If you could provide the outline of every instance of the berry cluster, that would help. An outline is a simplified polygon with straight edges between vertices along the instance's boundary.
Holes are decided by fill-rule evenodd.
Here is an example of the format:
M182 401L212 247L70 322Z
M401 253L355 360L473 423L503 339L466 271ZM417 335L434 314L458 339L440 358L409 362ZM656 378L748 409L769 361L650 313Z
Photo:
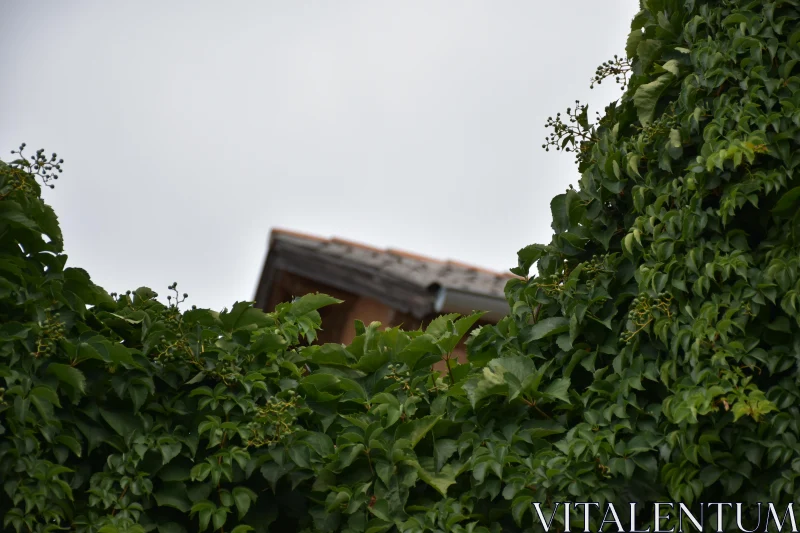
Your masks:
M388 369L390 373L387 377L391 379L400 380L404 379L410 375L409 370L402 368L406 365L401 365L389 364Z
M61 166L64 162L64 159L59 159L56 153L52 153L51 157L48 159L43 148L36 151L32 161L29 161L23 153L27 143L22 143L18 150L12 150L11 153L18 155L18 159L11 163L12 165L25 170L38 177L42 180L43 184L53 189L55 185L48 183L52 180L58 180L58 174L64 172Z
M614 273L613 269L609 267L606 261L606 256L595 256L587 262L583 263L583 271L587 274L589 278L586 283L589 289L594 289L597 284L597 279L600 274Z
M256 407L256 413L253 419L247 426L250 431L250 436L247 442L247 447L259 447L273 444L295 431L296 412L298 405L298 396L294 390L290 390L285 393L290 397L286 400L282 400L273 395L269 398L266 405Z
M186 360L193 363L197 366L203 367L198 362L194 361L189 343L183 334L179 330L174 341L166 342L159 349L156 354L155 358L163 363L173 362L179 360Z
M580 101L576 100L576 107L566 109L567 123L562 118L561 113L557 113L556 118L548 117L545 127L553 130L545 139L545 144L541 145L547 152L552 146L556 151L575 152L576 159L579 163L588 151L589 144L595 141L595 128L588 121L588 105L581 105ZM595 117L599 120L600 115L597 111Z
M183 293L181 298L179 300L179 294L177 290L177 282L172 282L174 283L167 288L175 293L174 299L173 303L173 296L169 295L167 296L168 304L177 308L179 304L184 302L188 297L188 293Z
M221 355L217 361L214 369L208 372L208 376L218 379L227 385L238 381L243 378L241 363L238 356L230 355ZM193 358L191 350L187 347L189 356Z
M643 143L648 145L659 139L663 139L668 136L671 129L678 127L678 122L674 112L674 104L673 102L657 120L642 128L640 128L641 134L640 138Z
M590 89L593 89L595 85L600 85L604 79L614 76L616 83L621 84L622 91L627 87L628 81L628 76L631 70L631 62L627 59L621 58L615 54L612 60L607 61L598 66L594 75L591 79Z
M36 344L36 352L33 354L35 358L42 357L47 357L55 354L58 341L63 339L66 328L64 324L59 319L59 313L53 313L52 315L48 315L45 321L42 325Z
M390 364L388 367L389 373L386 377L395 381L400 385L400 387L406 390L411 390L408 382L411 372L406 368L402 368L406 365L400 365Z
M195 359L189 340L183 332L182 325L182 316L176 304L166 308L163 315L164 322L168 327L170 331L175 331L175 338L165 343L163 335L161 339L163 343L157 351L156 358L164 363L171 362L178 360L184 360L202 369L203 367L201 363ZM175 283L168 287L174 291L177 284ZM168 296L168 302L172 297Z
M551 274L553 275L545 276L539 279L538 287L549 297L556 297L562 293L564 289L564 281L567 275L563 274Z
M132 291L128 290L124 293L125 300L125 304L126 303L130 305L131 301L131 297ZM121 300L123 296L115 292L111 292L110 295L113 299L117 300Z
M672 296L666 292L659 292L655 299L648 296L639 296L633 299L632 307L627 316L628 320L633 326L634 330L624 331L620 336L620 341L627 345L631 344L634 337L652 323L657 318L661 316L671 317L671 312Z
M613 272L606 263L606 256L593 256L591 260L583 263L583 271L589 274L593 274L609 272Z

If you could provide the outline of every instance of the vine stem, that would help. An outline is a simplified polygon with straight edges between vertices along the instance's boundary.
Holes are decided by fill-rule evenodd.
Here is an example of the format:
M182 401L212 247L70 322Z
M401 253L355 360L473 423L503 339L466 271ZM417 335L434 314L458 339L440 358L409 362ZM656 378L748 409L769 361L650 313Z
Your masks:
M451 386L455 384L451 366L450 363L451 360L450 355L452 354L447 354L445 360L448 372L449 380L450 378Z
M372 476L374 477L375 473L374 472L370 455L368 447L367 449L366 447L364 452L368 460L368 465Z
M523 397L523 401L528 405L533 408L542 415L548 419L552 420L551 416L544 412L537 406L535 401L530 401L524 398Z
M121 502L122 498L126 495L128 489L127 485L123 490L118 499L118 503ZM112 517L116 515L117 509L115 508L112 512Z

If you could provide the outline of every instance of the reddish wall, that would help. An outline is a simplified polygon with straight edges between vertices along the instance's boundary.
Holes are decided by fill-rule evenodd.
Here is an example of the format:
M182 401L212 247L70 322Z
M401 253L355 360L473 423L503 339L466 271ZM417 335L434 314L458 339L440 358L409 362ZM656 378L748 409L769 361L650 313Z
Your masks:
M376 300L344 292L283 271L278 277L272 288L267 310L272 310L277 303L289 301L291 297L318 291L342 299L344 303L328 307L321 310L323 328L319 336L319 342L337 342L350 345L355 336L354 320L361 320L366 326L375 321L381 322L383 328L402 325L403 329L408 331L416 329L424 322L424 326L436 316L431 316L422 322L408 315L398 313L390 307ZM466 362L466 347L462 341L454 350L452 355L454 359L461 363ZM445 360L432 366L436 371L446 372Z
M356 335L354 326L355 320L360 320L367 326L374 321L380 322L384 328L391 325L394 315L393 309L373 299L362 297L356 297L351 306L344 321L343 327L340 336L340 342L344 344L350 344Z

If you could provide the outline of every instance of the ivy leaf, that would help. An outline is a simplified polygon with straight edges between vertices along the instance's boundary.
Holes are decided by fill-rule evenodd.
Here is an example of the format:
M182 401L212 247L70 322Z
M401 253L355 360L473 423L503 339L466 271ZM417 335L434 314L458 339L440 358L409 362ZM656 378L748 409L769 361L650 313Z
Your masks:
M531 340L538 340L565 332L569 330L569 319L562 317L552 317L548 318L542 319L532 326L529 333Z
M221 507L216 509L213 513L212 518L213 530L217 530L222 528L225 523L227 518L228 510L226 507Z
M179 454L181 449L181 444L176 441L166 440L159 443L159 448L162 454L162 462L165 466L167 464Z
M184 513L189 512L192 506L187 493L185 484L181 482L173 482L171 483L164 483L160 489L152 494L155 499L158 506L172 507Z
M772 210L775 214L782 214L797 208L800 203L800 187L795 187L782 195Z
M425 437L441 418L441 416L430 415L425 417L401 424L397 429L395 439L397 440L405 438L411 442L411 446L414 447Z
M437 439L434 443L435 472L439 472L452 455L458 450L458 443L452 439Z
M512 503L512 516L516 524L521 527L523 518L526 513L531 512L532 505L534 500L533 496L527 495L520 495L515 498Z
M648 125L652 122L658 100L664 92L671 84L676 76L671 72L667 72L656 79L655 81L639 86L634 94L633 100L637 111L640 123L644 126Z
M324 294L317 293L315 294L308 294L301 297L292 302L290 309L290 313L294 316L298 317L326 306L342 303L343 301Z
M456 472L453 472L452 468L448 465L438 473L435 474L428 471L421 467L417 463L419 478L432 487L445 499L447 496L447 492L449 487L455 484Z
M233 498L239 514L239 520L248 512L250 505L256 501L257 497L256 493L244 486L237 486L232 491Z
M522 277L527 277L531 268L539 259L544 252L544 246L535 244L524 247L517 252L518 260L518 266L511 269L511 272Z
M566 192L565 199L565 205L570 228L577 226L583 217L586 211L584 201L575 190L570 189Z
M500 395L507 394L508 390L508 385L502 374L496 372L489 366L483 368L482 375L472 377L462 385L473 409L485 398L494 395Z
M223 326L228 331L233 331L237 329L249 327L249 326L262 327L268 326L274 323L273 319L260 309L253 307L253 302L236 302L232 307L231 312L224 312L219 314L219 319Z
M54 390L47 387L43 387L35 387L31 390L30 395L37 397L44 400L57 407L61 407L61 405L57 394Z
M79 442L74 438L70 436L66 435L58 435L55 440L59 443L64 445L72 451L77 457L81 457L81 446Z
M22 208L18 203L11 201L0 202L0 223L5 222L31 229L37 229L36 223L26 216Z
M83 373L78 369L68 365L59 363L51 363L47 368L47 373L56 377L61 382L69 386L84 395L85 389L86 379Z
M558 399L566 403L569 403L569 389L572 381L568 378L561 378L555 380L544 389L543 393L547 396Z
M335 449L333 442L329 436L324 433L318 432L310 432L304 436L297 435L301 437L303 443L310 447L315 453L321 457L325 457L333 453Z
M469 330L480 318L486 314L485 312L478 312L460 318L453 323L453 327L454 331L448 336L437 341L437 344L443 353L451 353Z
M119 411L111 411L100 408L99 412L108 425L118 434L123 437L127 437L140 429L140 424L136 418L130 413Z
M637 42L636 53L642 64L642 68L645 69L649 68L652 62L656 59L658 54L661 50L663 45L662 41L654 39L642 39Z
M497 358L489 362L483 375L491 385L498 378L508 387L495 389L497 393L503 394L507 392L509 401L513 400L521 393L533 393L537 389L543 373L537 371L535 363L527 355ZM495 373L491 376L488 371Z
M186 533L186 529L181 525L175 522L159 522L157 526L158 530L158 533Z
M570 220L566 194L561 194L554 197L550 202L552 217L552 222L551 226L555 233L561 233L568 230L570 226Z
M425 330L425 333L430 335L437 339L445 334L449 332L450 327L449 324L456 320L460 315L457 313L448 313L450 314L441 315L431 320Z
M441 348L437 345L435 336L428 333L415 337L397 356L398 360L406 364L413 370L417 368L420 361L427 354L436 354L439 359L441 356Z
M639 44L643 38L643 33L638 28L631 31L627 37L625 50L628 58L632 60L635 55Z

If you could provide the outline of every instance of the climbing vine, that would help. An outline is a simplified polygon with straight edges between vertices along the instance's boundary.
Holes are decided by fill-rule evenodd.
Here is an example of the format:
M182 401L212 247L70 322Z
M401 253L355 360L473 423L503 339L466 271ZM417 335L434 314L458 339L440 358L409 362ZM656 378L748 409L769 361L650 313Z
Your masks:
M798 492L800 307L800 183L798 179L800 115L800 10L797 2L647 0L633 21L624 57L603 65L596 76L622 76L623 95L590 125L587 108L579 104L549 122L554 131L546 145L575 152L581 182L552 200L552 242L524 247L506 289L510 312L506 319L468 334L468 363L450 361L446 374L430 371L473 327L481 315L445 315L414 332L357 322L352 344L316 344L321 308L339 301L320 294L305 295L266 313L242 301L223 311L181 307L188 296L171 284L166 306L147 287L111 295L67 261L56 215L41 196L63 170L57 155L24 155L24 144L10 164L0 164L0 380L0 513L4 528L18 532L73 531L82 533L287 532L521 533L539 526L533 503L551 506L558 502L641 503L637 523L648 523L651 502L793 502ZM599 527L602 517L574 514L571 527ZM564 531L564 514L556 513L552 530ZM735 512L723 518L725 530L734 530ZM745 523L756 523L750 506Z

